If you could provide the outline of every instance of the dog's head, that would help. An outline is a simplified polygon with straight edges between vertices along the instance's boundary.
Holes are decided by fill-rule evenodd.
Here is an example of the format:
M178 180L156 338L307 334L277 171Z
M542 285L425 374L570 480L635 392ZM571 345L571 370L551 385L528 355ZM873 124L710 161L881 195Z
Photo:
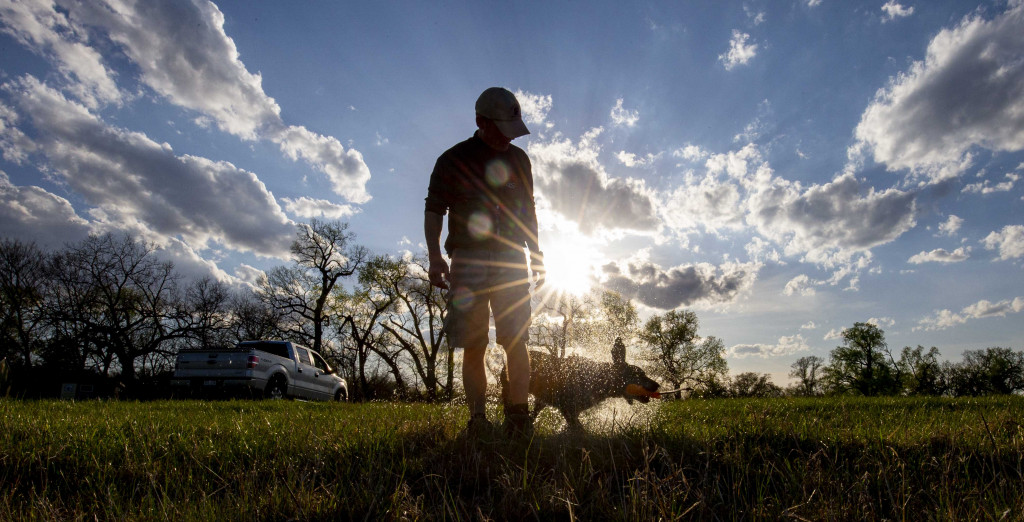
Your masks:
M646 404L652 398L659 398L658 388L660 387L659 383L648 377L645 371L638 366L627 364L625 360L625 347L620 338L617 338L612 349L613 368L623 396L630 404L634 399Z

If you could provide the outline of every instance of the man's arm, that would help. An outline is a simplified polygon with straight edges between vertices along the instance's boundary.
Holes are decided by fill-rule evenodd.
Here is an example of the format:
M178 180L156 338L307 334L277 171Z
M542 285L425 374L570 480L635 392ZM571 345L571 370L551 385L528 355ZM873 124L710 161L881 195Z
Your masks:
M428 210L425 211L424 226L425 239L428 251L429 271L429 278L432 285L442 288L447 289L448 285L446 281L449 274L449 267L443 256L441 251L440 238L443 228L443 215Z

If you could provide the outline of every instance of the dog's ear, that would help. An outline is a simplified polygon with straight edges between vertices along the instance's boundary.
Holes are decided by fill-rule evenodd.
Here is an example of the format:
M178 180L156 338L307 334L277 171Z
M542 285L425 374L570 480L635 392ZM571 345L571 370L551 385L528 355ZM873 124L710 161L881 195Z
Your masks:
M611 351L613 363L617 365L621 365L625 364L625 355L626 349L624 344L621 338L616 338L613 346Z

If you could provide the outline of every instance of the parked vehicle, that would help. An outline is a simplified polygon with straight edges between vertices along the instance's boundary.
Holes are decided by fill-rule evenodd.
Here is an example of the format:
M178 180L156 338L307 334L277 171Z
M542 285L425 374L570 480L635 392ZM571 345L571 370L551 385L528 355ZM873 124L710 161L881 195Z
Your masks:
M269 398L287 398L291 397L318 400L346 400L348 396L347 383L331 368L320 354L308 348L285 341L244 341L232 348L191 350L179 352L171 385L199 394L242 392Z

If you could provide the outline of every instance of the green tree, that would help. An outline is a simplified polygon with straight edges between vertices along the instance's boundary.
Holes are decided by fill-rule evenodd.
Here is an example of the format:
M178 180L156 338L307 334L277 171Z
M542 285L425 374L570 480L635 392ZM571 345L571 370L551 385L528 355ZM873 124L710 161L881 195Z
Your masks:
M782 389L772 382L769 374L759 374L755 372L743 372L732 378L729 384L729 396L738 398L759 397L782 397Z
M953 394L959 396L972 396L1010 394L1024 390L1024 352L1016 352L1009 348L993 347L983 350L969 350L964 352L962 362L950 365L950 386Z
M918 345L916 348L904 347L898 365L903 381L903 391L909 395L920 395L935 396L942 395L946 390L946 380L942 364L939 358L939 348L933 347L926 352L923 346Z
M711 387L726 380L728 369L724 356L724 346L721 340L711 336L704 338L697 336L698 322L696 314L691 311L677 311L673 310L661 315L655 315L649 319L639 333L640 341L648 346L651 350L654 367L653 373L664 381L670 382L672 388L688 387L696 391Z
M804 396L816 396L822 393L821 371L824 361L821 357L815 356L806 356L798 359L791 366L790 377L799 379L792 389L793 395Z
M843 345L831 351L830 365L825 368L825 378L827 389L833 393L852 393L865 396L888 395L898 393L900 385L898 370L893 362L887 348L883 331L873 324L859 322L842 332Z

